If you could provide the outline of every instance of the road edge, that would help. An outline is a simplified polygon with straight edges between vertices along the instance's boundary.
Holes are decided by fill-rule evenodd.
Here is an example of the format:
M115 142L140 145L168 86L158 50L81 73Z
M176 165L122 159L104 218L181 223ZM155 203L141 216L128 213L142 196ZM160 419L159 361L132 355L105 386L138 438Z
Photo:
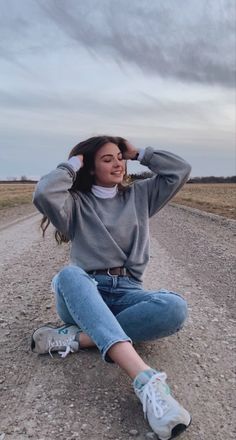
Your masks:
M207 218L211 220L222 224L223 225L236 226L236 220L232 219L230 219L221 215L210 213L196 208L185 206L187 205L182 205L177 203L171 202L169 205L175 208L183 210L191 213L194 215Z
M34 216L40 215L39 214L38 212L34 212L30 214L29 214L26 216L20 217L9 223L7 223L1 226L0 228L0 232L15 225L16 224L24 221Z

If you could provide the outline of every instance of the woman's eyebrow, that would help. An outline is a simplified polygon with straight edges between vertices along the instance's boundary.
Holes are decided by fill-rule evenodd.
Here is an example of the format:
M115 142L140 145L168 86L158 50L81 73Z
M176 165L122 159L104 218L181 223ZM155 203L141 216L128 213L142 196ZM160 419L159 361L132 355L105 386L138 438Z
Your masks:
M100 157L101 159L105 157L112 157L115 155L111 154L106 154ZM120 151L117 155L117 156L122 155L122 154Z

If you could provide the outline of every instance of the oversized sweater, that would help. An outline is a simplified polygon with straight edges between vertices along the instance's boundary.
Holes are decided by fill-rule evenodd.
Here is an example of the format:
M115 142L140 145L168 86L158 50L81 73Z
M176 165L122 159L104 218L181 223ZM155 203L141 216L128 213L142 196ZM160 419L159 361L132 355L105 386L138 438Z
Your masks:
M77 265L87 271L125 266L134 277L141 280L149 258L149 218L155 214L173 197L186 181L191 170L190 165L177 155L165 151L155 150L151 147L146 147L141 163L157 175L147 179L136 181L124 190L119 192L112 198L102 199L97 197L91 192L84 193L70 190L77 173L69 163L62 163L54 170L42 178L37 185L34 196L34 203L41 213L45 214L56 228L68 237L71 241L71 251L70 258L72 264Z

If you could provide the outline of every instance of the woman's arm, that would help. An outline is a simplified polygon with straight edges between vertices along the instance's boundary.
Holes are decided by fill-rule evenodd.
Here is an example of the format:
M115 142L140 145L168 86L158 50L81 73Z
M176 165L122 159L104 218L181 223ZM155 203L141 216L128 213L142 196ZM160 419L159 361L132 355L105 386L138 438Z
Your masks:
M188 179L192 167L182 158L172 153L161 150L155 150L151 147L147 147L145 150L140 163L148 167L153 172L157 175L152 178L146 179L140 182L136 182L136 187L137 191L140 191L140 198L142 198L143 191L147 191L149 210L150 217L160 210L180 189Z
M36 187L33 198L33 202L37 208L42 214L47 216L51 222L56 228L70 239L73 237L74 229L75 200L70 190L76 177L76 173L83 164L83 156L74 156L66 162L60 163L56 169L41 178Z

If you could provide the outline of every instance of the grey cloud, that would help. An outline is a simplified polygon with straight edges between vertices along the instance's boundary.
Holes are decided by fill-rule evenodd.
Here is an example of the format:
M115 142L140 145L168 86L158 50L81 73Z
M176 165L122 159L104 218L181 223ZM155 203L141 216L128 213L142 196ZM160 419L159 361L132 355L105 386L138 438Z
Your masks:
M230 87L235 86L235 74L236 70L234 21L235 17L235 4L233 0L208 0L208 2L200 2L196 0L190 0L186 2L167 0L154 3L143 0L138 0L134 3L121 0L114 2L106 0L101 1L91 0L86 2L37 0L39 4L45 13L66 35L97 54L108 54L119 62L130 63L136 65L144 72L161 76L176 78L183 81L193 81L203 83L215 83Z
M4 91L0 89L0 106L4 109L8 109L32 110L37 109L35 110L48 111L52 110L54 111L61 107L65 108L69 108L69 102L66 107L66 102L60 97L56 94L51 93L50 95L46 91L31 92L29 96L26 90L19 92L14 91L14 93Z
M11 93L0 89L0 108L5 112L13 110L14 113L18 111L24 114L29 112L32 116L35 114L49 115L58 114L67 114L66 118L74 117L79 119L88 116L88 120L94 116L111 120L123 125L126 123L136 126L149 123L151 124L155 123L159 127L169 126L178 124L204 128L204 126L217 126L220 120L223 125L222 106L217 98L207 99L201 102L180 100L176 101L171 99L160 99L145 93L141 93L135 97L124 100L118 97L112 101L108 98L96 96L89 96L87 92L82 93L80 92L72 91L63 96L52 91L38 90L28 94L24 90ZM214 107L214 113L211 111Z
M205 2L197 0L189 0L185 2L178 0L169 0L152 2L145 0L138 0L130 2L126 0L86 0L43 0L19 2L15 0L8 0L8 6L0 0L1 13L3 9L0 36L0 55L6 52L6 45L8 44L8 59L18 64L24 50L41 52L57 50L71 41L84 47L95 57L109 57L116 61L120 66L129 64L137 67L144 73L177 79L181 81L196 82L207 84L218 84L232 88L235 84L236 67L235 52L235 22L236 8L234 0L209 0Z
M114 110L112 102L106 103L105 101L93 96L89 96L88 93L77 93L74 91L63 96L57 92L41 90L32 91L28 95L26 90L18 91L14 91L14 93L0 89L0 107L3 110L13 110L37 112L46 112L47 114L57 112L69 112L74 113L78 112L86 113L87 111L89 115L98 113L98 112L108 116Z

